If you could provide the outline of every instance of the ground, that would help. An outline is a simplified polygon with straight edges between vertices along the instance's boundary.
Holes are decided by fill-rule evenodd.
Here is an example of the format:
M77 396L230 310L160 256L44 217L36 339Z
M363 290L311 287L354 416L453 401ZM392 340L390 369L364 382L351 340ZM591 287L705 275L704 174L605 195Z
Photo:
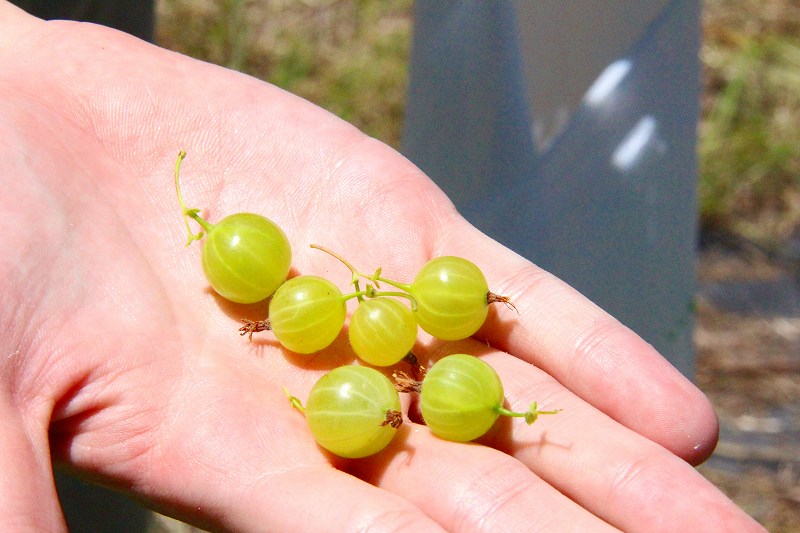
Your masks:
M695 339L699 385L710 398L717 411L721 426L720 442L712 458L699 468L700 472L717 485L740 506L773 533L800 531L800 289L800 272L797 261L778 259L752 245L716 241L702 249L698 266L699 283Z

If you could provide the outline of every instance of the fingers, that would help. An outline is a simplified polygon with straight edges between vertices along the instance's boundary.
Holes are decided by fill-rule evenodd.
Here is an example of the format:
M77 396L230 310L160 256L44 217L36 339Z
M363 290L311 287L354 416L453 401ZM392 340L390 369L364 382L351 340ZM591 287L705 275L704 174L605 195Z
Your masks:
M207 529L233 531L404 531L441 532L441 528L410 502L333 468L329 457L314 443L302 414L291 407L281 386L303 388L266 358L257 359L250 354L226 357L214 349L215 357L202 357L186 370L186 379L155 365L141 366L93 388L104 391L101 406L73 400L85 409L52 423L53 454L82 472L148 502L162 512ZM170 383L171 395L163 395L164 383ZM300 380L313 377L310 372L303 372ZM268 368L278 375L266 378Z
M9 532L40 531L67 531L60 509L54 485L47 447L47 437L45 428L37 435L25 426L20 415L10 396L4 391L0 391L0 479L0 531Z
M507 401L511 410L525 410L532 400L538 400L543 408L559 407L564 410L557 415L542 417L531 426L507 420L485 442L508 453L529 467L533 472L584 507L624 531L722 531L726 530L761 531L759 526L689 465L658 445L615 422L568 391L550 377L520 360L492 352L484 358L503 376Z
M198 526L229 531L246 531L314 533L322 531L413 531L439 533L444 531L435 521L427 517L416 507L403 498L375 487L328 465L295 467L288 465L282 473L263 476L254 470L252 479L225 479L224 475L215 476L213 487L198 482L197 477L192 475L182 477L180 510L174 514ZM189 501L198 503L194 508L182 507ZM198 521L199 516L206 516L205 521Z
M537 531L602 530L610 528L531 472L530 468L511 456L484 446L448 443L431 436L425 428L400 433L390 449L365 461L342 461L322 452L314 443L301 413L291 409L279 385L284 382L303 398L313 379L306 370L299 373L303 383L292 383L286 374L267 379L267 369L277 370L272 360L217 357L192 370L195 376L176 390L174 400L161 398L152 403L165 406L169 414L149 413L149 446L133 446L140 429L131 426L131 410L110 408L76 420L83 434L65 439L71 447L63 453L72 463L101 476L123 481L121 488L138 493L171 514L210 529L252 531L352 531L372 529L391 531L487 530L504 531ZM347 470L364 480L338 470L334 466Z
M543 409L564 408L558 415L542 416L531 427L518 419L502 418L480 442L487 445L450 443L434 437L426 428L411 424L384 455L343 466L362 478L409 499L449 530L580 531L601 531L616 528L626 531L763 531L760 527L691 467L661 447L617 423L566 390L547 374L520 360L485 348L489 353L482 357L502 375L509 409L524 412L535 399ZM476 343L457 347L477 354L482 348ZM388 460L388 466L380 466L381 460Z
M711 453L716 443L718 427L714 412L706 397L646 342L562 281L479 234L475 240L460 239L458 247L465 256L476 258L487 277L492 291L509 296L517 311L494 305L479 335L494 347L501 349L543 369L580 397L621 423L665 447L691 463L703 462Z
M450 443L434 436L424 427L411 423L382 455L351 463L345 467L358 476L387 490L397 493L415 504L449 531L518 531L543 532L616 531L613 527L584 509L537 476L519 461L497 450L474 443ZM389 457L388 465L381 464Z
M248 491L252 497L233 503L235 508L226 510L228 520L224 525L232 530L255 531L293 531L314 533L321 531L379 531L394 532L398 531L441 532L446 531L405 499L389 492L375 487L329 466L317 468L291 470L281 475L262 479Z
M234 531L290 531L315 533L321 531L405 531L438 532L444 531L437 523L405 498L373 486L335 468L328 463L330 457L318 448L304 428L296 438L294 449L286 453L282 450L257 449L247 445L239 446L230 440L226 449L218 455L204 454L203 458L219 457L220 461L213 464L196 461L198 455L194 453L195 463L181 469L180 486L180 508L192 501L195 505L186 509L188 519L197 521L196 508L202 507L203 515L212 515L212 526ZM276 466L268 457L282 455L284 459ZM301 427L304 423L299 413L291 413ZM242 463L256 466L246 471L241 469ZM225 462L232 462L231 468L225 468ZM255 451L261 458L252 456Z

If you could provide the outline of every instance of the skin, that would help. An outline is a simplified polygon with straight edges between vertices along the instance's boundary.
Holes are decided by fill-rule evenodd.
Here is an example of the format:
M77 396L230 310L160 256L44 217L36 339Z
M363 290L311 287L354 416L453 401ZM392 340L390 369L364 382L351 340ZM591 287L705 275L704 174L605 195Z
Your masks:
M715 445L718 424L706 398L646 343L565 284L481 234L462 219L432 182L395 152L305 101L251 78L171 53L110 30L85 24L39 21L0 1L0 224L4 228L5 252L1 254L0 377L0 531L63 531L65 527L53 487L52 463L125 492L155 508L208 529L246 531L607 531L760 531L760 527L689 466L705 460ZM520 313L496 305L475 338L452 344L420 338L420 358L427 364L446 353L465 352L483 356L503 377L508 407L524 411L532 400L564 411L529 425L504 419L478 444L449 444L408 420L386 452L365 460L347 461L327 455L313 443L302 415L288 405L282 386L302 398L325 370L354 361L344 335L319 356L299 356L283 352L265 332L253 344L235 334L241 317L263 318L265 305L230 305L212 295L202 275L197 244L189 249L170 174L180 148L189 151L182 170L184 197L213 222L234 211L257 211L277 221L293 243L295 272L323 275L346 287L350 275L333 258L304 246L315 242L336 250L366 271L381 266L396 279L410 280L427 258L447 254L464 256L481 265L493 291L510 296Z

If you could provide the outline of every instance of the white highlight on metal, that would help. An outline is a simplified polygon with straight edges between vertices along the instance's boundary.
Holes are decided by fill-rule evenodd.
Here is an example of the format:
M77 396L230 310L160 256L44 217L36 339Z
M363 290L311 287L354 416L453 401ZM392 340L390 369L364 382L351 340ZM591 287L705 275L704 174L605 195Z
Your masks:
M652 141L656 131L657 121L652 115L644 115L628 133L622 141L613 152L611 160L613 165L622 171L627 171L635 164L642 154L647 145Z
M632 67L632 62L628 59L619 59L609 64L595 80L586 92L584 96L584 102L588 105L595 107L599 106L605 102L614 92L630 71Z

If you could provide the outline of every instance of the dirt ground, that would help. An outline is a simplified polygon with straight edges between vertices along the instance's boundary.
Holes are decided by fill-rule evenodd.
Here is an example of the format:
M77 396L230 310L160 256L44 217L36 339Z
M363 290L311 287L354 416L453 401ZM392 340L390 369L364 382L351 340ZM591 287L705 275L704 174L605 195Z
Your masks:
M703 247L698 266L699 283L695 340L697 352L698 384L708 395L717 409L721 426L720 441L713 457L698 469L772 533L800 531L800 268L797 260L774 260L768 254L751 246L718 244Z

